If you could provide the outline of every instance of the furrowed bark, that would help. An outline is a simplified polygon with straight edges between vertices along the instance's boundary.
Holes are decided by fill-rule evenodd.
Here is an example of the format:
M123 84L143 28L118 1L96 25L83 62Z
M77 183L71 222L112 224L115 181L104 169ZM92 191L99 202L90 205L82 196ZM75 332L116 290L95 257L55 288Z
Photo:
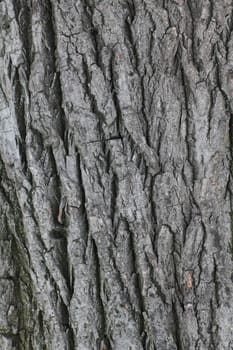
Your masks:
M228 0L167 0L163 1L141 0L65 0L5 0L0 2L0 221L1 228L0 245L1 270L0 275L0 349L39 350L49 349L106 350L182 350L233 349L233 271L232 198L232 155L233 71L232 2Z

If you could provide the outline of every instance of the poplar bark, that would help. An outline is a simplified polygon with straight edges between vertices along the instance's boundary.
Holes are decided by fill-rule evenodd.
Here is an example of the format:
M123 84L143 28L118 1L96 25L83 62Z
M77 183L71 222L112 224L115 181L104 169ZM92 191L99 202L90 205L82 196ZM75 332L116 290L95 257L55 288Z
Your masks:
M230 0L4 0L0 4L0 301L0 349L6 350L233 350L233 238L232 217L233 37L233 4Z

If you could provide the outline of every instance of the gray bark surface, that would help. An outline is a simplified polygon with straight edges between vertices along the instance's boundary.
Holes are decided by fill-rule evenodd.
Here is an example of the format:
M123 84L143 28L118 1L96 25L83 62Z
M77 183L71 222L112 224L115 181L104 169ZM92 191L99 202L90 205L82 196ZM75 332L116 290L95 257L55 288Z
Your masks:
M231 0L2 0L0 4L0 287L0 350L228 350L233 349L233 292L232 175L233 53L233 5Z

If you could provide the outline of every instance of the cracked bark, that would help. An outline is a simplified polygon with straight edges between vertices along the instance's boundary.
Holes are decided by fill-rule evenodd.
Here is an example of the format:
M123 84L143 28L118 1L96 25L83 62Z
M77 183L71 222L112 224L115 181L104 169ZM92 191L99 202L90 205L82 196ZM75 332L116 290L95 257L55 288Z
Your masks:
M233 279L232 180L233 6L231 0L167 0L163 1L141 0L58 0L2 0L0 4L0 221L1 228L0 317L0 349L45 350L55 349L102 350L198 350L233 349Z

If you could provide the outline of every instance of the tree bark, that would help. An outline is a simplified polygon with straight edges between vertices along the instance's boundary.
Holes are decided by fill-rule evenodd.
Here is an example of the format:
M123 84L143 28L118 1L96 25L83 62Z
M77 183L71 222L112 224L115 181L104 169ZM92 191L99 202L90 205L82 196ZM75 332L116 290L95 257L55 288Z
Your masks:
M0 348L26 350L226 350L233 349L233 261L232 208L233 18L233 4L230 0L4 0L0 4L0 249L1 253L0 288Z

